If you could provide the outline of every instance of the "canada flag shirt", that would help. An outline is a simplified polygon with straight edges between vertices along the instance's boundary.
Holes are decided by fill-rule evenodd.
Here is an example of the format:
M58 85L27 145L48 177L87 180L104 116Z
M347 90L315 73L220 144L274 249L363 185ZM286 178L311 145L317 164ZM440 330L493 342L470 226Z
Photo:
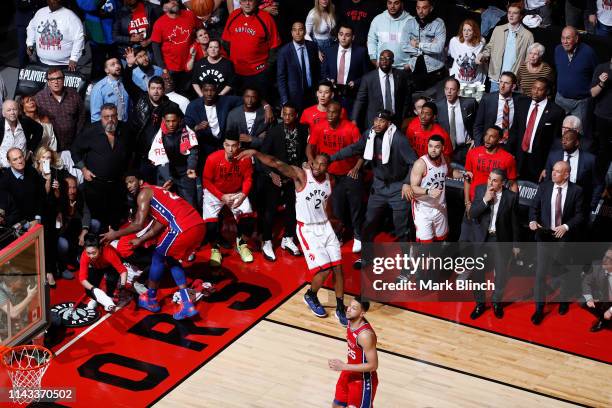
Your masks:
M161 50L166 68L170 71L184 71L189 57L189 50L193 41L195 29L201 24L194 13L189 10L181 10L179 15L175 18L171 18L166 15L164 15L155 22L151 38L152 41L161 44Z

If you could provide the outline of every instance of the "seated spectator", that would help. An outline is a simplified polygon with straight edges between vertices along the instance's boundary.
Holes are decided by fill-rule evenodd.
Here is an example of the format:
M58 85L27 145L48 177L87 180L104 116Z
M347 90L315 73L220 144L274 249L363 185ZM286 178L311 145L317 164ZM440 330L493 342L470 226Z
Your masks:
M130 104L130 98L122 80L122 65L117 57L110 57L104 64L104 70L107 74L106 77L96 83L91 90L90 103L90 114L92 123L100 120L102 107L106 104L112 104L116 106L119 120L127 123Z
M612 318L612 248L607 250L600 265L593 265L593 269L591 273L585 276L582 283L582 292L584 299L584 306L598 319L592 326L590 331L597 332L609 326Z
M480 33L479 27L475 21L471 19L467 19L462 22L457 35L451 39L448 47L448 54L453 60L453 64L450 70L450 75L455 77L461 83L469 84L470 83L479 83L484 84L486 80L486 65L477 62L477 57L481 52L484 47L486 42Z
M51 149L57 151L57 141L51 121L48 117L40 114L34 96L25 96L21 97L18 97L18 102L20 114L34 121L42 126L42 135L40 145L49 147Z
M221 51L220 40L213 39L208 43L207 56L199 60L195 63L193 71L192 84L193 89L199 97L203 97L203 85L207 79L211 79L216 83L219 90L219 95L228 95L232 90L234 78L234 69L230 60L222 56Z
M306 18L305 25L305 36L306 40L315 42L319 50L319 57L322 62L324 55L328 48L332 47L333 39L332 33L336 25L336 20L335 7L332 0L314 0L314 8L310 10Z
M418 157L420 157L427 154L428 144L429 138L434 135L440 135L444 140L444 145L443 152L444 158L447 164L451 164L451 159L453 155L453 145L447 132L437 123L435 123L438 112L437 107L433 102L426 102L421 109L421 114L410 122L406 131L406 135L410 145Z
M140 0L124 0L123 5L119 10L116 16L113 26L113 37L121 55L123 55L126 48L139 46L143 48L148 48L151 43L151 37L154 25L157 20L162 14L161 7L148 1Z
M10 167L7 157L7 152L13 148L17 148L25 152L31 151L36 148L31 146L28 142L31 138L35 138L40 142L42 135L42 127L36 123L27 118L25 122L25 129L20 120L18 114L18 106L16 102L12 100L5 100L2 105L2 118L0 118L0 167L5 168ZM27 131L28 137L25 136Z
M194 67L195 62L207 57L207 51L210 40L210 36L206 28L202 27L198 27L195 32L195 40L192 44L189 50L189 58L186 64L186 71L192 71Z
M595 34L604 37L612 36L612 8L608 1L600 0L587 0L587 12L589 15L588 20L595 28Z
M526 96L531 97L531 88L536 78L542 77L548 79L552 84L554 80L554 73L552 67L542 59L545 52L545 47L539 43L532 43L527 50L527 57L524 63L520 65L517 75L517 90Z
M160 67L151 63L148 50L144 48L128 49L126 51L126 59L128 67L133 67L132 74L132 81L142 91L146 92L147 90L150 79L156 76L160 77L163 73L163 69ZM133 66L135 61L136 66Z
M238 135L242 146L248 146L251 148L259 149L262 144L269 126L265 119L265 108L262 106L258 90L246 87L242 96L243 104L235 108L229 112L225 131L226 135L233 134Z
M82 21L74 12L62 5L62 0L47 0L48 7L44 7L38 10L28 25L26 42L28 55L32 57L35 51L40 63L47 66L67 67L71 71L76 71L78 61L82 54L85 39Z
M550 0L525 0L525 15L535 15L539 16L542 20L539 27L545 28L549 27L552 23L552 5Z
M413 17L404 10L403 0L387 0L386 5L386 11L374 17L369 29L367 40L367 44L368 52L371 63L377 67L379 66L379 56L386 50L390 51L395 57L392 62L394 68L403 70L408 66L409 56L403 49L401 33L403 33L405 26ZM367 120L368 124L371 124L372 120Z
M408 56L408 68L413 72L413 81L415 89L423 91L433 86L447 75L445 46L446 38L446 28L443 20L435 16L432 0L417 0L416 9L417 17L408 21L401 32L402 43L402 49Z

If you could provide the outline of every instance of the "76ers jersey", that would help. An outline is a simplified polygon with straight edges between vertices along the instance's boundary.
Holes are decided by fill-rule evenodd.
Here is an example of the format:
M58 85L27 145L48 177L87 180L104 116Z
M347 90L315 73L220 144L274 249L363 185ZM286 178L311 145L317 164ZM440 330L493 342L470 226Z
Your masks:
M146 184L142 187L152 189L153 195L150 202L151 216L160 223L175 231L182 232L196 225L203 223L203 220L193 207L185 200L173 193L157 186Z
M447 176L447 165L443 157L441 157L441 164L437 166L433 164L427 154L420 157L426 163L426 172L421 181L420 187L424 189L442 189L442 192L438 198L433 198L428 195L424 195L417 198L415 204L415 209L421 206L433 208L442 208L446 206L445 193L445 180Z
M302 190L296 192L296 220L304 224L313 224L327 222L328 218L325 210L327 201L331 194L331 185L328 173L325 180L321 182L317 181L312 174L311 170L306 169L306 184Z
M366 363L367 361L365 354L361 346L358 344L357 339L360 333L368 330L374 332L373 328L371 327L370 323L366 322L356 329L351 329L350 324L347 327L347 337L348 351L347 364L359 364Z

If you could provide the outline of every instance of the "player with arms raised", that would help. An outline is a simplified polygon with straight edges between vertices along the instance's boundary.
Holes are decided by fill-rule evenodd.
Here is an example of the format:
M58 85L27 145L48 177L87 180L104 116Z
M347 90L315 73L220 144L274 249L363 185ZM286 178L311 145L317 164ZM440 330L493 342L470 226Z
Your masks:
M316 156L309 170L289 165L273 157L254 150L246 150L238 155L238 160L247 157L256 157L264 165L276 170L282 175L293 180L295 184L296 196L296 218L297 224L296 231L309 269L314 275L311 281L311 286L304 296L304 300L314 314L318 317L326 317L327 313L318 300L317 293L329 275L333 270L335 278L335 292L337 304L335 314L340 324L346 327L347 323L343 298L344 294L340 244L328 218L327 211L327 203L331 193L331 183L327 171L330 161L329 155L323 153Z
M141 176L136 172L130 172L125 177L125 183L130 194L136 197L137 211L134 221L126 228L116 231L111 229L101 236L104 242L110 242L120 237L141 231L147 225L149 215L154 219L154 223L144 235L131 241L132 246L137 247L153 237L158 237L157 246L153 252L148 284L148 290L139 297L138 305L143 308L156 313L161 309L156 297L159 284L166 262L169 266L181 297L181 309L173 315L174 319L179 320L194 316L198 313L190 300L187 288L185 274L181 263L189 257L199 246L205 236L205 225L202 219L196 211L188 202L164 188L144 183Z
M377 374L378 360L376 346L377 340L376 335L371 325L364 317L370 306L369 302L357 297L351 301L347 309L346 314L349 323L347 327L348 359L346 364L336 358L328 361L329 368L336 371L341 371L336 387L335 397L332 406L334 408L348 407L357 408L372 408L378 382Z

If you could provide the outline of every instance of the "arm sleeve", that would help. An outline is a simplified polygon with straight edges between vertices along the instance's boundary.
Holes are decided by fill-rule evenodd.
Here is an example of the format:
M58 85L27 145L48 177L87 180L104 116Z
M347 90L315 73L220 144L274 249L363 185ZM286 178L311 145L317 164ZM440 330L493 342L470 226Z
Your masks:
M36 37L36 27L38 20L35 15L30 21L27 26L26 31L26 46L33 46L35 45Z
M104 247L104 256L105 258L119 274L127 272L127 268L125 266L122 262L116 250L112 247L108 245Z
M214 183L215 169L215 164L212 159L211 161L210 157L206 160L203 175L203 182L204 188L211 192L214 196L221 200L223 193L218 189Z
M365 149L366 143L368 137L368 133L366 131L359 140L359 141L342 149L331 156L331 160L334 161L342 160L350 157L358 155L362 155Z
M84 229L90 229L91 225L91 213L88 206L87 207L87 203L83 199L83 211L81 219L81 228Z
M166 66L163 57L161 48L161 44L157 42L152 42L151 44L152 46L154 57L155 64L162 68L166 68Z
M412 38L416 38L412 31L413 28L410 19L404 26L401 33L402 43L401 49L411 57L416 57L419 53L419 49L413 47L410 42Z
M100 120L101 108L103 104L103 99L101 89L101 87L94 86L91 93L90 100L90 119L92 123Z
M280 98L281 106L288 102L289 98L289 95L287 79L287 58L286 60L284 49L278 54L277 65L277 78L278 90Z
M71 156L74 162L74 167L81 169L85 166L84 159L85 161L85 155L88 147L86 143L88 138L86 133L78 136L75 140L70 150L71 152Z
M78 277L79 275L79 281L87 280L88 276L89 262L89 258L87 255L85 250L83 250L80 260Z
M199 155L199 146L195 146L190 149L190 150L189 154L187 158L187 168L190 170L194 170L198 167L197 166Z
M440 23L435 31L434 41L430 43L424 43L422 42L418 45L424 54L438 54L443 53L446 39L446 30L444 24L439 20L436 21Z
M70 60L77 62L80 58L84 47L85 39L84 30L82 22L75 16L71 24L73 25L75 30L73 44L71 52Z
M314 34L313 30L314 26L313 18L314 14L312 9L311 9L308 14L305 21L305 30L306 34L305 36L306 40L313 41L314 41Z
M376 19L374 19L371 24L368 32L367 39L367 49L370 60L377 60L378 58L377 53L377 49L378 39Z

